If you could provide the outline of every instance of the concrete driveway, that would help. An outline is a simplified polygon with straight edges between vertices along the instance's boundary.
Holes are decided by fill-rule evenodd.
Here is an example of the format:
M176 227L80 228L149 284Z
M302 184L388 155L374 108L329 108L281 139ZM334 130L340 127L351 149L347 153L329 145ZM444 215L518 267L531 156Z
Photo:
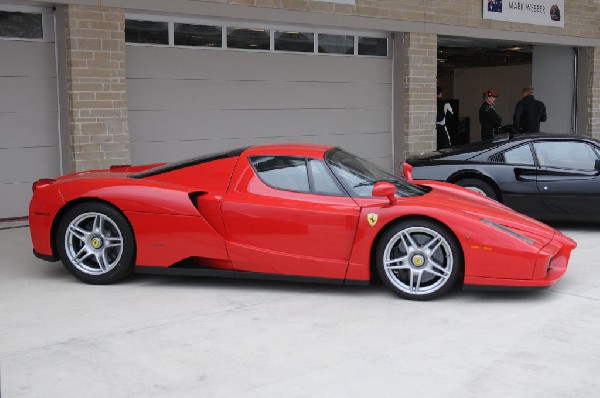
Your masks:
M28 228L17 223L0 225L0 389L3 397L393 397L600 397L600 226L562 226L558 227L578 242L565 277L552 288L530 292L478 292L457 290L437 301L413 302L399 299L380 285L365 287L343 287L273 282L135 275L124 282L108 286L90 286L77 281L58 263L46 263L32 256Z

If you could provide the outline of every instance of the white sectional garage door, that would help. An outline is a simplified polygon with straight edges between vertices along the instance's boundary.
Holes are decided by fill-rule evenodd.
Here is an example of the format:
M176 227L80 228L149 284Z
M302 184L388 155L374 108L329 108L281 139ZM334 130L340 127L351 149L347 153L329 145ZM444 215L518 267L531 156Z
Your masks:
M159 161L169 161L197 155L255 144L278 142L311 142L337 145L392 170L391 113L391 58L221 50L193 49L173 47L127 46L127 75L129 110L129 126L132 143L132 160L135 164Z
M40 178L57 176L60 172L60 164L57 127L57 94L54 47L54 43L36 41L0 40L0 132L1 136L0 147L0 219L27 216L32 182Z

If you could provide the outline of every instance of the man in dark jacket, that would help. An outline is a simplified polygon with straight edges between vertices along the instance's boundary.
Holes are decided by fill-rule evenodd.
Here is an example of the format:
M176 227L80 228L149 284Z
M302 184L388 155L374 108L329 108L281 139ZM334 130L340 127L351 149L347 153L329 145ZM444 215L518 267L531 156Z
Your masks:
M497 96L499 95L492 90L488 89L483 92L483 102L479 110L479 119L481 126L481 137L482 141L491 140L498 131L498 129L501 125L502 119L495 110L494 105Z
M535 99L533 95L533 88L531 85L523 88L522 95L523 98L516 104L515 111L513 118L513 124L515 129L525 133L536 132L540 132L540 122L545 122L547 119L546 108L543 102Z

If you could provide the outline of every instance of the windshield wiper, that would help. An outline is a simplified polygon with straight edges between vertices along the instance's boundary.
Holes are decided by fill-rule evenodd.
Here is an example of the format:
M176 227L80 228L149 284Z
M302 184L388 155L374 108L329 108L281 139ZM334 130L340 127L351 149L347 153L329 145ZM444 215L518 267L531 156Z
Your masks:
M400 182L398 179L377 179L379 180L374 180L366 181L359 183L353 186L353 188L355 188L363 186L373 185L377 183L378 182L389 182L393 184L396 184Z

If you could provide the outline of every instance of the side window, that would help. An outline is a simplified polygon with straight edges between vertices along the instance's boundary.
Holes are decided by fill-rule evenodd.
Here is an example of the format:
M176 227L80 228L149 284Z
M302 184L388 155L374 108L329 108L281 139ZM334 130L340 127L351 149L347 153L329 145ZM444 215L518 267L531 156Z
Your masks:
M330 172L324 161L315 159L309 159L310 175L313 186L313 192L328 195L346 195Z
M304 192L310 192L306 161L305 158L292 157L288 156L258 156L249 158L251 164L259 177L263 182L272 187L277 189Z
M135 43L154 44L169 45L168 22L161 22L125 19L125 41L128 43Z
M227 27L227 47L230 48L257 50L270 50L270 29L261 29L243 28Z
M504 152L504 157L505 163L510 164L517 164L534 165L534 161L529 144L525 144L520 146Z
M41 39L43 39L43 33L42 14L17 12L0 11L0 37L7 38Z
M222 47L222 26L217 26L193 24L175 23L174 26L174 45L179 46L216 47Z
M321 53L348 54L354 54L354 36L346 35L322 34L318 34L318 52Z
M589 170L593 170L595 162L598 157L596 153L589 144L584 142L570 141L548 141L544 142L535 142L534 147L540 166Z

